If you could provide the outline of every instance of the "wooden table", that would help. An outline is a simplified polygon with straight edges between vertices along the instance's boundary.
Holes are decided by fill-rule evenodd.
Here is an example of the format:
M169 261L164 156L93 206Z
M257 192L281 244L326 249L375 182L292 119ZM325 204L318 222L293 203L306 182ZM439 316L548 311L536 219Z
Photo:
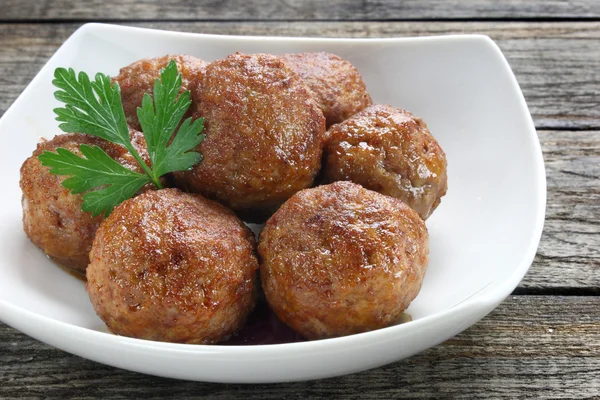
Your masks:
M203 396L222 399L307 398L387 399L408 397L463 398L600 398L600 0L551 1L510 0L501 2L486 0L363 1L335 0L328 2L292 0L223 1L129 0L2 0L0 6L0 116L61 44L77 27L90 20L181 31L226 34L348 37L393 37L463 33L486 33L498 43L513 68L532 113L544 153L548 182L547 218L539 250L530 271L513 294L499 308L475 326L447 342L404 361L355 375L310 382L268 385L227 385L169 380L115 369L59 351L0 324L0 398L22 397L185 398Z

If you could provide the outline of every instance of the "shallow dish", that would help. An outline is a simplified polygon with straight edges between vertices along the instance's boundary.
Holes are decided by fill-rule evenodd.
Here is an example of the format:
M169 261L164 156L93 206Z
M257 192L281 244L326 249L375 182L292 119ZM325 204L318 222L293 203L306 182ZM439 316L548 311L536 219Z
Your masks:
M322 378L365 370L405 358L441 342L466 329L495 308L514 289L530 267L541 235L545 208L545 172L540 147L524 98L505 58L491 39L478 35L391 39L327 39L240 37L178 33L89 23L78 30L65 42L0 120L2 146L0 162L4 185L0 211L3 223L0 229L0 320L31 336L76 355L121 368L173 378L220 382L275 382ZM104 72L115 76L120 68L140 58L185 53L211 61L237 51L278 53L308 51L329 51L348 59L359 69L375 102L404 108L423 118L446 152L448 161L449 191L427 224L430 234L430 265L421 291L408 310L414 321L364 334L311 342L250 346L190 345L155 342L116 336L108 332L103 322L95 315L82 283L54 265L25 237L21 222L19 168L41 137L50 138L59 132L52 110L59 103L53 98L52 75L57 66L71 67L91 73Z

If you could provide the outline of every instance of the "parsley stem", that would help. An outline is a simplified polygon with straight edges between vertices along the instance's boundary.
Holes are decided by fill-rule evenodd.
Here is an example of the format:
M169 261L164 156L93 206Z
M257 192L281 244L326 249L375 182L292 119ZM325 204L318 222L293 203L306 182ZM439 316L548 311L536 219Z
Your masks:
M155 186L159 189L164 189L160 181L160 177L156 177L154 173L146 163L141 157L137 151L132 145L127 145L127 149L133 156L140 165Z

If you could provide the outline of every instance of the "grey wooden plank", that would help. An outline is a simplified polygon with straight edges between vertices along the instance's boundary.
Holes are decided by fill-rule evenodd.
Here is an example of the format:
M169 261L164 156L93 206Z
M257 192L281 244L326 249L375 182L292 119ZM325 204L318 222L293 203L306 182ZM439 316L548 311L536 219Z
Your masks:
M47 398L143 398L154 399L169 398L188 399L203 396L216 399L276 399L333 398L356 399L431 398L504 398L569 399L599 398L600 391L600 297L512 296L480 323L445 343L406 360L373 370L342 377L306 382L266 385L224 385L163 379L115 369L67 354L36 341L0 323L0 398L40 397Z
M460 0L456 1L434 0L407 0L403 1L385 0L368 0L364 1L340 0L325 1L313 0L258 0L251 2L240 0L208 1L202 2L190 0L164 0L160 2L149 0L92 0L88 1L66 0L3 0L3 7L0 14L0 19L8 20L15 19L46 19L61 20L68 19L87 20L110 19L114 20L133 19L218 20L256 20L260 19L277 20L388 20L484 18L507 19L532 18L596 18L600 16L600 4L594 0L573 0L567 1L547 0L539 1L511 0L498 2L493 0Z
M159 28L197 32L241 34L278 34L285 35L370 37L445 34L453 32L487 33L497 40L508 58L524 91L537 126L555 129L539 131L545 158L548 180L548 197L547 218L541 243L535 262L519 287L524 290L585 289L594 293L600 290L600 224L598 220L600 203L600 130L578 132L557 130L600 127L600 69L596 67L600 62L600 23L555 23L543 24L521 23L299 23L278 23L154 23L137 25ZM55 50L78 25L72 24L0 24L0 113L6 109Z
M442 35L454 33L478 33L487 34L497 41L510 63L521 86L537 127L550 129L557 128L600 128L600 68L596 68L600 61L600 23L439 23L367 23L363 22L317 23L142 23L133 25L182 31L225 34L346 37L395 37L429 35ZM0 113L5 110L58 47L80 25L76 24L0 24Z
M528 273L520 285L520 289L547 289L584 288L593 289L593 293L600 293L600 131L538 131L544 157L548 185L546 219L543 233L536 257Z

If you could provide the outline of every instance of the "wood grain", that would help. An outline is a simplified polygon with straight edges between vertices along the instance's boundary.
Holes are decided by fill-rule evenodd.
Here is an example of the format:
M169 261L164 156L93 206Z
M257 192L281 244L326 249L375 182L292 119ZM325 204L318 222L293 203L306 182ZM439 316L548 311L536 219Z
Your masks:
M521 86L537 127L551 129L600 129L600 68L596 68L600 60L600 23L372 23L368 22L312 23L230 23L138 23L130 25L182 31L224 34L347 37L393 37L448 34L455 33L478 33L487 34L497 41L512 67ZM0 113L4 111L65 39L77 28L80 24L0 24Z
M548 184L547 219L535 262L515 293L528 294L512 296L490 315L470 329L443 344L404 361L362 373L319 381L271 385L222 385L164 379L119 370L76 357L36 341L0 323L0 398L173 398L258 399L303 398L384 399L408 398L489 399L600 399L600 173L600 0L504 0L405 0L334 0L326 2L315 0L215 0L205 1L183 0L0 0L0 116L56 50L83 21L120 21L129 25L181 31L226 34L349 37L394 37L464 33L485 33L497 42L507 58L523 90L534 119L544 154ZM556 294L588 294L584 297L563 297Z
M217 399L246 399L312 398L377 399L412 398L532 398L597 398L600 394L600 297L512 296L497 309L475 326L443 344L411 358L382 368L342 377L317 381L268 385L227 385L180 381L160 378L119 370L76 357L38 342L0 323L0 398L36 397L51 398L95 397L160 399L165 398L189 399L201 396Z
M544 157L547 177L547 200L546 219L543 233L534 263L520 285L520 289L535 289L550 288L570 293L569 288L588 289L588 293L600 294L600 131L538 131Z
M0 15L0 20L69 20L125 20L129 19L144 20L163 20L168 19L185 20L385 20L442 19L473 19L492 18L496 19L549 18L600 18L600 3L594 0L578 0L566 1L550 0L536 1L514 0L503 1L485 0L457 1L435 0L411 0L405 1L383 0L367 0L363 1L341 0L324 1L314 0L256 0L252 2L241 0L208 1L178 0L163 0L159 2L150 0L92 0L88 1L68 0L4 0Z

